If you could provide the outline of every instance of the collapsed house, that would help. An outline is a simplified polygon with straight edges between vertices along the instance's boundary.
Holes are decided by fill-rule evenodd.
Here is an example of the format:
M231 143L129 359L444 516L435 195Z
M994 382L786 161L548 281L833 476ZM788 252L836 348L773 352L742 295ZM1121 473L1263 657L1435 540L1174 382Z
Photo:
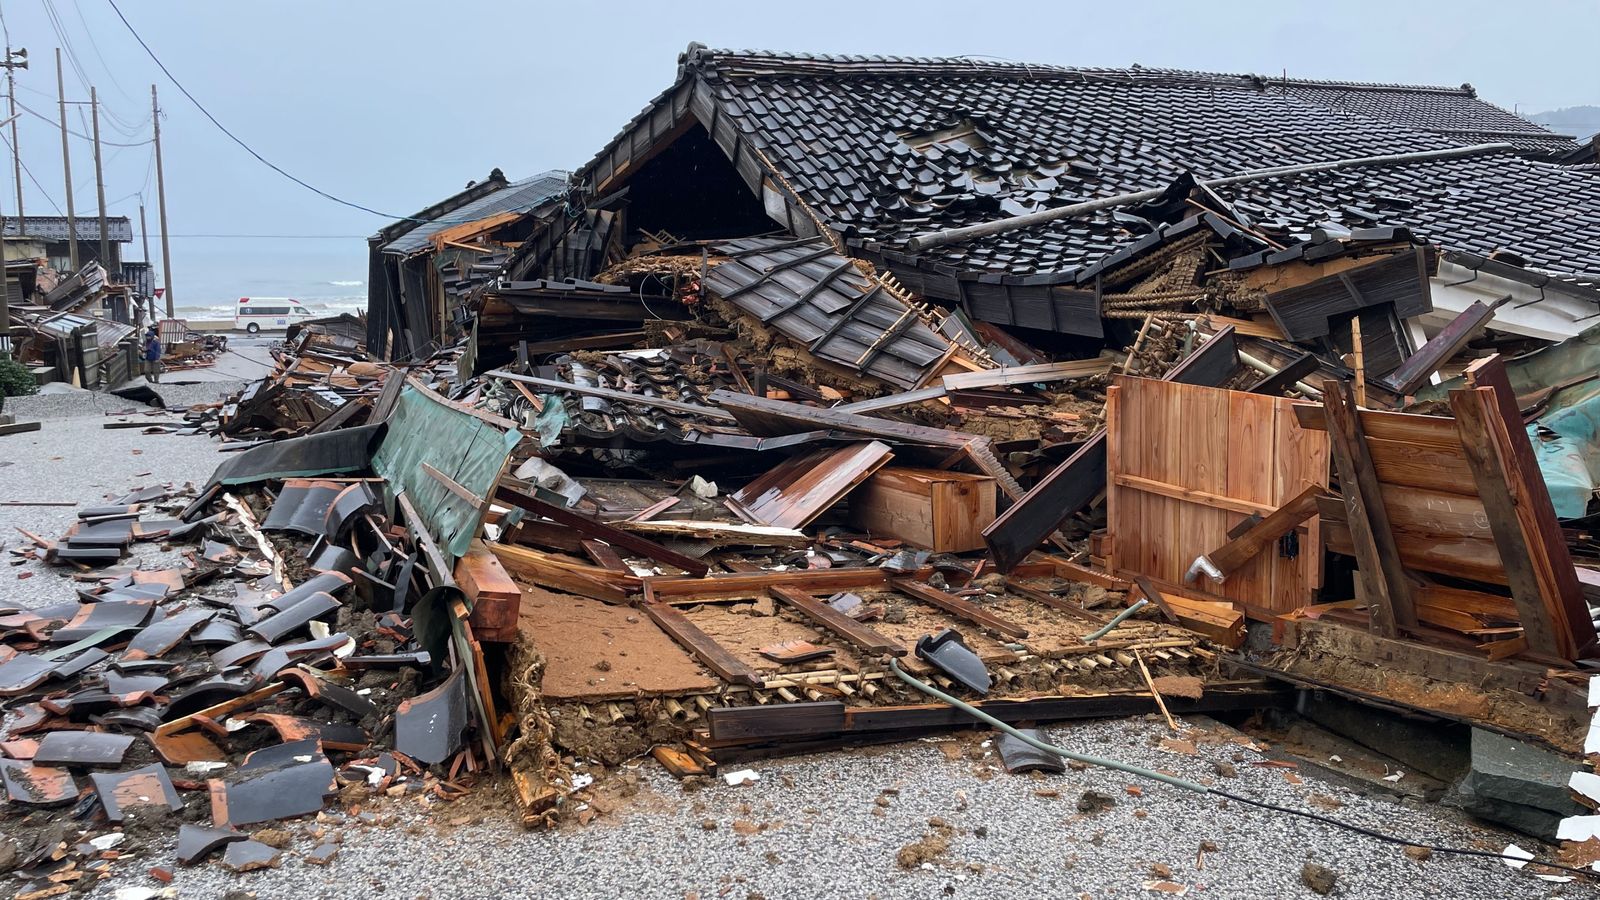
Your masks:
M100 260L100 225L95 218L79 218L72 224L63 216L28 216L21 220L10 218L5 221L5 317L1 317L15 357L29 367L37 382L63 381L90 388L121 385L139 371L138 326L156 321L149 262L123 261L121 245L132 241L133 233L128 217L108 217L105 244L110 257ZM76 272L72 271L71 261L81 256L84 260Z
M160 531L193 534L229 589L211 597L192 572L151 598L169 617L94 631L96 602L7 621L21 697L37 694L28 729L64 728L80 705L105 728L149 732L165 763L286 755L227 722L266 724L286 743L320 738L301 791L254 822L319 809L331 780L453 795L467 771L506 768L531 824L583 809L590 771L648 753L685 778L775 755L902 739L973 722L946 694L1001 722L1265 709L1321 692L1580 758L1588 751L1599 556L1586 528L1595 485L1588 320L1600 316L1600 172L1560 162L1577 146L1457 89L1314 83L1147 69L1083 70L968 61L731 53L690 46L675 81L582 169L511 184L496 175L374 236L368 317L311 323L289 335L272 374L189 419L237 454L168 523L144 524L122 504L29 551L84 565L117 565L125 542ZM190 702L103 694L94 659L64 672L27 643L76 641L104 655L136 627L140 654L178 653L181 680L206 687ZM1493 797L1478 783L1474 812L1520 805L1538 835L1570 838L1571 798ZM248 758L209 786L215 828L253 797ZM369 709L336 688L381 685L397 705ZM1568 861L1593 862L1597 843L1574 838ZM127 594L139 581L129 572L94 589ZM107 705L147 710L108 720Z

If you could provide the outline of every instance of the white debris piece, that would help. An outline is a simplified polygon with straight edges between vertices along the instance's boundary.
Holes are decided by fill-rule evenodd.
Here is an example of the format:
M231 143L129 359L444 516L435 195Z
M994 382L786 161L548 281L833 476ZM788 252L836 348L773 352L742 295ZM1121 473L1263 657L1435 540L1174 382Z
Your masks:
M1600 836L1600 815L1571 816L1562 820L1557 826L1557 840L1582 842Z
M99 836L88 841L91 846L100 851L107 851L121 844L125 838L124 834L120 832L113 832Z
M190 774L202 776L219 769L226 768L228 764L226 762L216 761L197 760L189 762L185 764L185 771Z
M746 769L733 772L724 773L723 777L726 783L731 786L735 786L748 783L753 783L760 780L760 774L752 770Z
M1583 796L1600 804L1600 776L1592 772L1579 770L1571 774L1569 781L1569 788Z
M1508 866L1514 869L1521 870L1534 858L1534 854L1513 843L1508 845L1502 852L1502 861ZM1529 873L1542 880L1555 883L1566 883L1574 880L1574 876L1561 876L1533 873Z
M1591 708L1600 707L1600 675L1595 675L1590 678L1588 689L1588 696L1587 705Z
M573 775L571 781L573 791L580 790L591 785L594 781L594 775L584 773Z
M718 494L718 487L716 483L703 479L700 475L696 475L691 478L688 486L690 491L703 499L714 499Z

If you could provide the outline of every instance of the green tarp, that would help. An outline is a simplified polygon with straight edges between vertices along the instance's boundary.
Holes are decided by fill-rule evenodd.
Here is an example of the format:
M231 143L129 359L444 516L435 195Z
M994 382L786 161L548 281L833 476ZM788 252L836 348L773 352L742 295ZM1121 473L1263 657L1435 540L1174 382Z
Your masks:
M371 463L375 472L386 479L386 490L392 495L404 491L438 545L455 558L464 555L477 531L485 507L479 508L422 469L424 462L480 498L489 497L513 449L523 436L516 430L507 431L451 405L435 393L407 385L387 423L387 431Z

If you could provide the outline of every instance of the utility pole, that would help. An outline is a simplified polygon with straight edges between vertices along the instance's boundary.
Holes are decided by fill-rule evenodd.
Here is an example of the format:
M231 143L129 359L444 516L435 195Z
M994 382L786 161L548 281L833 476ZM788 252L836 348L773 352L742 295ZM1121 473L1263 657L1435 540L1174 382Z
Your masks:
M152 114L157 189L158 195L158 216L161 233L161 245L163 256L163 271L164 295L167 318L175 318L171 274L170 252L168 238L160 130L160 115L157 97L156 85L152 84Z
M153 269L150 265L150 254L145 212L142 194L139 207L140 229L143 246L143 258L151 288L154 284ZM155 318L155 299L153 295L148 298L150 318L153 322Z
M20 146L18 141L17 120L18 113L15 98L14 68L28 68L27 53L25 48L13 52L7 45L5 59L0 65L6 68L9 108L8 113L11 117L10 132L17 205L16 215L19 234L25 232L24 218L22 170L20 159Z
M58 77L58 96L66 196L70 261L71 270L76 273L80 267L73 193L73 185L70 164L64 82L60 48L56 48L56 65Z
M108 281L120 280L121 272L111 272L110 245L107 229L105 190L103 175L98 110L97 89L91 84L91 115L98 208L99 246L99 262L106 271Z

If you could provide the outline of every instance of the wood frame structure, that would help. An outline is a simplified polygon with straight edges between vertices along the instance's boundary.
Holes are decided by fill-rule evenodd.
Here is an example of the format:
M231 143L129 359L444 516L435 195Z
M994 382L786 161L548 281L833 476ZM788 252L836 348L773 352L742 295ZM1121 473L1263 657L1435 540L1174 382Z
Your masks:
M1250 515L1268 515L1310 487L1325 487L1328 480L1328 439L1301 426L1293 414L1293 400L1150 379L1120 377L1108 393L1106 412L1108 569L1119 577L1147 576L1162 587L1182 583L1190 562L1225 543L1231 530ZM1265 619L1310 604L1322 578L1320 526L1315 518L1305 525L1296 554L1263 553L1244 563L1203 599L1229 601L1254 617ZM1177 595L1201 592L1176 590Z
M1304 427L1332 431L1345 502L1320 504L1329 548L1358 558L1359 582L1379 635L1391 636L1433 625L1460 630L1454 623L1506 602L1493 585L1508 588L1526 646L1482 647L1488 653L1516 651L1550 663L1573 663L1596 644L1596 635L1586 600L1499 356L1476 361L1467 371L1467 387L1449 393L1455 419L1355 409L1343 392L1330 391L1322 406L1301 405L1294 411ZM1409 569L1485 583L1485 591L1430 587L1414 591Z

